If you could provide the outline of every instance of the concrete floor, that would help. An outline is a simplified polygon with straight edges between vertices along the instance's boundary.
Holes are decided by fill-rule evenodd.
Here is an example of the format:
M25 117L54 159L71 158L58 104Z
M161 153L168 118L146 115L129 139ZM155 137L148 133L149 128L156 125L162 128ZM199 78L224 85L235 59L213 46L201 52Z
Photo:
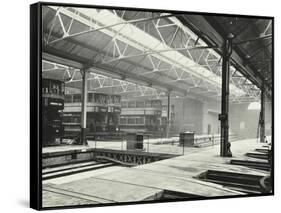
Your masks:
M67 176L43 181L43 207L67 205L78 205L104 203L121 202L140 201L152 196L164 190L168 190L210 197L217 196L238 195L243 193L224 188L220 185L201 181L193 178L206 170L210 169L266 176L269 173L241 166L228 165L230 158L221 158L219 155L219 145L212 146L214 147L196 148L185 148L185 155L144 165L129 168L117 166ZM233 142L232 147L233 159L253 159L245 156L245 152L253 152L257 148L261 148L263 144L257 143L255 138L251 140L244 140ZM175 145L154 145L156 149L160 152L171 149L176 150ZM62 147L50 147L42 152L52 152L64 149ZM103 148L110 148L117 143L113 143L103 142ZM82 147L75 146L70 149L86 148ZM152 144L150 151L154 149Z

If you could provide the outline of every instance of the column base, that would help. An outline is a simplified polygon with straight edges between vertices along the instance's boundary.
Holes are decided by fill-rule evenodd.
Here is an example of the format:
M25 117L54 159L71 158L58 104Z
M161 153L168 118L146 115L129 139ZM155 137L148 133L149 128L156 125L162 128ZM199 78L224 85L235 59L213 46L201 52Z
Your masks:
M81 132L80 143L82 145L88 145L86 137L86 128L81 128Z

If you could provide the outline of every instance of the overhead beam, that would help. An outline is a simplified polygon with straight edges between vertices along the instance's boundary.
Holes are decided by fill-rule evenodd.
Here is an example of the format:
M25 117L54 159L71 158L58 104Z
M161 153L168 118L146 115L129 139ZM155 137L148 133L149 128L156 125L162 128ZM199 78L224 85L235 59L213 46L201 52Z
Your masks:
M50 42L47 43L49 44L53 44L64 39L66 39L74 37L93 32L97 31L101 31L105 29L109 29L120 25L130 24L143 22L152 21L158 19L171 17L177 15L173 15L169 14L167 15L161 15L157 17L143 18L134 20L124 21L123 21L109 25L95 28L96 27L94 22L90 23L91 29L69 35L70 34L65 33L62 37ZM58 13L60 14L61 13L71 18L75 18L78 22L88 25L89 25L89 21L78 14L72 12L63 7L59 7L59 10ZM64 26L61 20L59 15L55 14L57 15L54 15L58 17L62 27L63 30L64 28ZM50 6L51 9L57 10L58 8L58 7L54 6ZM78 9L81 10L85 10L82 8Z
M166 48L161 48L159 46L158 50L161 51L163 50L161 49L165 49L164 52L160 52L164 55L163 56L159 56L161 60L168 61L167 63L171 63L171 62L177 66L177 67L182 68L187 72L191 72L190 71L189 67L187 67L185 61L187 61L188 57L183 61L182 61L171 59L171 55L167 54L168 50L167 52ZM146 46L146 49L148 50L152 49L150 47L146 45L141 44L141 45L137 42L132 44L132 40L134 40L134 37L125 38L128 33L125 35L118 36L119 40L129 44L138 49L142 49ZM192 70L197 77L199 78L203 78L203 79L211 84L217 84L218 80L214 74L214 78L206 78L206 76L202 76L203 70L201 73L197 73L196 69ZM79 17L75 16L75 19L78 20L86 25L90 27L94 24L89 21L90 20L83 18L85 17ZM105 28L101 31L103 32L111 36L117 35L116 34L116 32L111 32L117 30L112 29L115 27L111 27L111 29ZM105 26L110 25L110 23L102 21L105 19L101 19L101 17L97 18L98 16L97 14L95 21L97 21L97 23L104 23ZM92 15L92 12L90 15L89 11L82 9L77 10L86 15L88 14L88 16ZM113 61L112 62L116 60L122 60L126 58L127 57L132 57L130 56L123 56L122 54L122 57L118 57L110 61ZM68 11L63 8L58 12L65 14L65 15L70 12ZM165 17L170 19L175 18L174 15L170 17ZM176 50L177 56L181 56L180 55L179 51L177 51ZM208 46L206 47L197 47L200 48L211 48ZM154 37L149 38L149 39L154 41ZM128 30L128 29L123 33L124 35ZM157 56L158 58L159 52L157 52ZM140 30L136 27L135 26L136 30ZM104 61L108 64L109 61ZM123 22L121 19L119 23ZM64 38L70 38L69 36ZM164 47L166 46L164 45L160 45ZM113 18L111 15L110 17L113 19ZM71 17L71 14L68 15ZM120 20L118 19L114 19L115 20ZM128 25L131 23L127 23ZM106 29L106 33L104 30ZM239 90L239 88L236 89Z
M272 44L270 41L267 45L260 47L257 49L250 55L249 60L253 58L266 48Z
M248 39L241 41L232 43L234 44L232 45L239 45L249 42L253 42L265 39L272 38L272 37L271 33L270 35L266 35L253 38Z
M210 16L203 17L205 16L192 15L188 15L190 16L183 16L179 17L180 20L193 31L197 33L196 34L200 35L201 39L207 43L207 44L212 46L213 45L223 46L224 40L223 38L227 36L224 31L223 29L219 29L218 25L216 23L215 24L213 18L212 20ZM254 71L251 67L247 66L244 66L244 60L234 49L233 51L230 61L235 68L239 70L241 74L242 74L246 77L253 83L259 87L261 87L261 79L257 78ZM215 49L215 50L218 54L222 55L222 49Z
M159 81L153 80L153 82L151 78L146 78L142 76L138 76L137 79L135 74L127 72L125 74L123 70L120 70L116 69L112 70L103 66L105 65L95 64L96 65L88 64L88 61L82 58L78 57L73 58L68 55L54 50L49 48L44 48L46 49L43 49L42 57L45 61L46 60L60 64L62 64L73 67L74 68L82 69L86 66L90 71L95 73L104 75L119 79L125 79L130 82L129 78L130 79L135 79L139 82L145 86L152 85L153 85L165 91L166 90L171 89L176 91L184 95L186 92L186 90L178 87L169 85Z
M176 48L172 48L160 50L154 51L155 50L144 51L143 53L131 55L125 56L123 56L106 61L103 63L109 63L116 62L116 61L128 59L142 56L151 55L167 52L180 51L190 51L194 50L209 49L216 49L221 47L215 46L192 46L190 47ZM199 64L198 66L200 66Z

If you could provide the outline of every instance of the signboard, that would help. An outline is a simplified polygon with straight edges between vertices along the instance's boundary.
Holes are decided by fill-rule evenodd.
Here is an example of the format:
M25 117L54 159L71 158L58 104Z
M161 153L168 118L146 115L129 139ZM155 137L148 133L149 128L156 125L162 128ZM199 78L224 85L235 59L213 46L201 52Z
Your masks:
M59 111L61 108L61 111L64 107L64 101L60 99L47 98L43 98L43 106L46 107L54 107L58 109Z
M121 108L120 107L108 106L108 112L111 113L121 113Z
M94 108L94 112L107 112L107 108L106 107L96 106Z
M113 112L116 113L121 113L121 108L119 107L114 107L114 108Z

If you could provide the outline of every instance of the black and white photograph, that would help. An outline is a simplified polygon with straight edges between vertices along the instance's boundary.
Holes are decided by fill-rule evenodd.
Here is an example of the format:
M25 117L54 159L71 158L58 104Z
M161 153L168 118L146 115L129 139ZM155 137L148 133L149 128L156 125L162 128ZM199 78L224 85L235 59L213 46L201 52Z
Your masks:
M31 47L37 50L31 53L31 85L31 98L34 104L32 110L37 110L36 121L31 120L31 146L35 151L31 151L31 183L31 205L38 209L46 209L151 203L262 196L274 194L274 115L274 62L274 17L255 14L235 14L192 12L185 8L181 11L70 4L42 3L31 5L31 14L36 15L37 19L31 19Z

